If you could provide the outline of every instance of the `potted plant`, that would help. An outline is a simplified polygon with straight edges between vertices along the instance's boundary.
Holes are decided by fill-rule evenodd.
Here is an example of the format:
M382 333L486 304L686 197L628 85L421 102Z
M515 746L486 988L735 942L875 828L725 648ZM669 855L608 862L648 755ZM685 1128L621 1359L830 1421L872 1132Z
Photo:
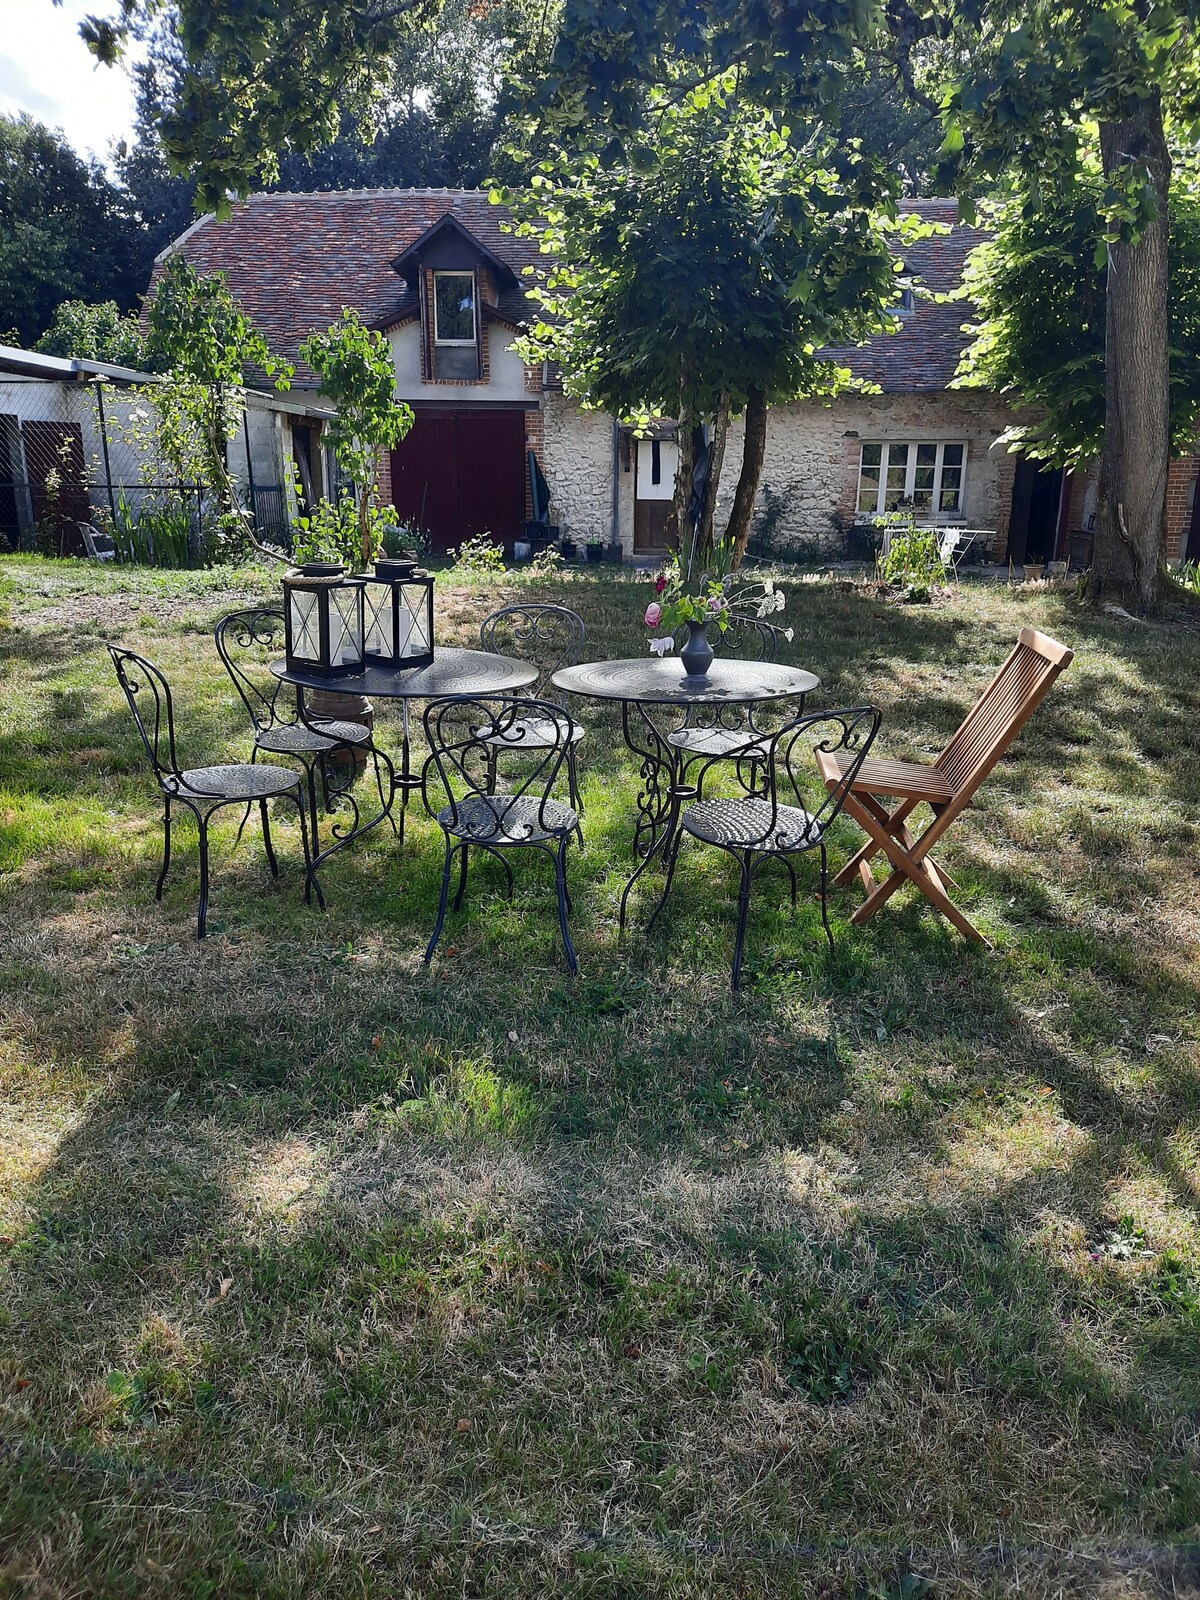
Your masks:
M587 540L586 547L587 562L592 563L598 563L602 560L604 548L602 539L598 537L592 537Z

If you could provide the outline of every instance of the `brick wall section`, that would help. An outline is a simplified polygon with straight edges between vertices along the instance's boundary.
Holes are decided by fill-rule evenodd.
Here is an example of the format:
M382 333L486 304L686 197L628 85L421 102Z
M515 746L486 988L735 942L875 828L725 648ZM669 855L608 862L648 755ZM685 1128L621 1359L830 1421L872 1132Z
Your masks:
M1189 456L1172 460L1169 469L1166 502L1166 521L1164 545L1164 554L1167 560L1179 560L1184 554L1192 513L1191 497L1197 476L1197 457Z
M1200 456L1193 454L1172 460L1169 467L1166 501L1165 531L1163 554L1167 561L1176 561L1184 557L1191 522L1193 486L1200 471ZM1068 539L1071 533L1085 530L1088 517L1094 512L1098 483L1098 463L1093 462L1070 476L1070 504L1065 528Z
M380 505L388 505L392 503L393 497L390 451L382 451L377 459L376 464L375 481Z
M546 473L545 452L545 430L542 414L540 410L526 410L524 415L525 429L525 451L533 451L544 473ZM525 516L528 521L533 514L530 478L526 459L524 476L525 488Z

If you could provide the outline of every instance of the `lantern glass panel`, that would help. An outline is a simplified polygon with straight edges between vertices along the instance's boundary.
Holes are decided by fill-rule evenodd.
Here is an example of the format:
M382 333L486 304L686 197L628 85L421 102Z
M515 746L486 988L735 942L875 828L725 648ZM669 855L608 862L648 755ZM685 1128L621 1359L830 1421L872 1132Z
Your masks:
M333 586L329 591L329 662L335 666L349 666L361 664L363 654L358 586Z
M364 626L363 650L367 656L390 658L392 652L394 593L392 585L365 581L362 585Z
M312 590L293 589L289 591L288 600L291 613L291 654L297 659L319 662L321 658L320 643L320 607L318 594Z
M428 601L429 591L426 585L404 586L401 592L403 602L399 619L399 652L402 657L429 654L433 642L430 634Z

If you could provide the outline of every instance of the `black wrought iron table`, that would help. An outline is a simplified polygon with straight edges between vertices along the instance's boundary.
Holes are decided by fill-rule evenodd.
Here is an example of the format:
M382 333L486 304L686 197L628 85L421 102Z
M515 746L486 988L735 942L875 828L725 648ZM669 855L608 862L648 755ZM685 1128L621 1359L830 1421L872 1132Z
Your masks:
M620 929L624 929L628 902L634 886L656 856L661 856L676 828L683 803L698 796L699 784L687 782L688 751L670 741L669 733L678 731L678 713L705 710L719 720L723 708L744 708L793 698L801 701L821 683L810 671L775 663L718 657L703 677L686 677L678 659L650 657L586 663L560 669L551 680L557 689L586 698L621 702L624 743L640 760L642 787L638 796L633 848L636 867L625 885L620 904ZM655 716L673 718L668 730L655 721Z
M298 716L310 728L328 717L328 713L310 716L305 703L305 690L401 701L403 712L400 771L372 737L368 754L374 759L380 811L365 820L351 789L356 772L352 763L347 763L345 781L327 784L327 803L331 808L345 802L353 817L349 829L332 828L332 843L313 857L313 873L326 858L386 820L395 828L393 809L397 793L401 801L401 823L398 833L403 838L403 817L410 793L422 787L423 775L412 773L408 705L411 700L484 697L520 692L537 682L537 667L512 657L473 649L438 647L433 664L419 668L393 668L370 664L360 672L332 677L322 674L289 670L284 661L271 664L273 675L296 688ZM380 762L387 775L386 791Z

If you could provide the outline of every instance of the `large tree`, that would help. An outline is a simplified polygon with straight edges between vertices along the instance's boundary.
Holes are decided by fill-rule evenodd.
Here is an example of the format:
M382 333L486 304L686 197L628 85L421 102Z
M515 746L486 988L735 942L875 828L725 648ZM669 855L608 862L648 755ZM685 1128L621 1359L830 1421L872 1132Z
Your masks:
M1036 201L1024 190L987 214L992 237L970 255L964 277L964 293L979 313L955 385L1010 392L1034 409L1031 418L1009 429L1008 440L1028 455L1058 465L1078 466L1099 456L1104 441L1106 401L1105 362L1106 314L1109 275L1104 235L1104 186L1098 177L1066 193L1044 192ZM1175 453L1193 448L1200 411L1200 195L1193 184L1175 184L1169 198L1168 317L1170 440Z
M112 0L110 16L87 19L80 30L102 60L116 61L132 36L149 41L151 70L142 73L143 100L154 137L138 141L148 147L122 168L133 190L159 191L163 177L185 175L197 209L225 212L231 199L253 189L396 184L437 186L478 182L488 167L494 139L505 118L502 65L520 80L537 74L536 61L553 37L554 0L346 0L258 0L254 5L218 6L206 0Z
M1078 195L1098 167L1103 183L1105 397L1093 579L1094 591L1121 592L1133 603L1150 607L1156 598L1165 513L1171 415L1168 296L1168 221L1172 160L1165 120L1168 109L1182 136L1191 138L1200 112L1200 52L1191 7L1179 0L954 0L952 7L919 0L912 31L942 33L952 24L962 65L945 97L947 165L962 188L976 187L1015 172L1039 210L1051 195Z
M136 291L134 253L130 248L131 226L120 195L98 166L84 162L59 135L25 115L14 117L0 116L0 334L14 329L21 343L30 344L48 327L60 302L76 297L91 301L113 298L123 309L133 305Z
M545 311L527 343L527 358L557 362L569 394L630 421L664 416L679 424L680 462L675 494L677 528L689 535L686 509L693 483L692 437L697 424L711 424L707 484L694 534L702 560L714 539L713 521L731 417L744 413L746 437L726 538L740 561L758 488L769 404L834 391L849 376L815 354L821 345L854 341L888 326L885 308L898 296L893 263L876 216L863 203L872 190L873 168L857 153L811 142L799 151L764 108L742 98L735 69L679 93L668 86L654 95L642 128L618 149L585 149L579 130L555 155L545 153L528 192L505 194L555 265L530 287Z

